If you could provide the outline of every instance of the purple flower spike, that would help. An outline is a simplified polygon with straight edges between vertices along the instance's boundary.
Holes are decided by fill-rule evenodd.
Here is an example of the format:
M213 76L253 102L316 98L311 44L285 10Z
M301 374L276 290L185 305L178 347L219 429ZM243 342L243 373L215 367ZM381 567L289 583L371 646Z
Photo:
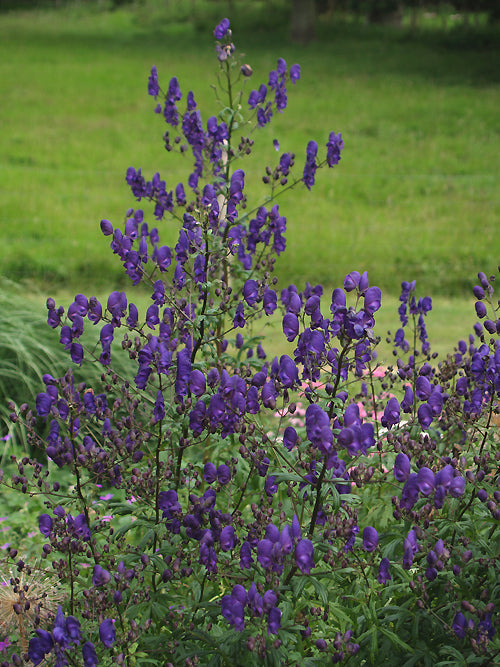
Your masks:
M376 529L370 526L364 527L362 538L363 542L363 549L368 552L373 552L377 547L379 539Z

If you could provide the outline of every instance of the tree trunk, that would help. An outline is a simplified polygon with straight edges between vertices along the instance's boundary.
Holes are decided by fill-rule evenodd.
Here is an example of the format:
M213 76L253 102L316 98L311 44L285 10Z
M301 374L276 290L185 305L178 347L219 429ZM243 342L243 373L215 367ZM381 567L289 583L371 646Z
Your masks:
M316 35L315 24L316 13L314 0L292 0L292 5L290 29L290 37L293 42L302 44L306 44L315 39Z

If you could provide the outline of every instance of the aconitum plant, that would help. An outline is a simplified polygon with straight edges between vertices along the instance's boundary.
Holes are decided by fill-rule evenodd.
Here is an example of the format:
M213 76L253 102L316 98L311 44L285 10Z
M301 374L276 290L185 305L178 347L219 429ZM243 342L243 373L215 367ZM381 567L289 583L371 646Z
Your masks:
M35 406L12 411L12 420L27 430L32 454L22 453L1 476L4 492L19 494L19 504L45 503L35 522L29 558L23 540L7 549L10 573L0 594L0 619L8 637L2 642L2 665L313 665L338 664L487 665L499 660L500 535L498 417L500 397L499 304L494 301L494 278L481 273L474 291L480 323L443 361L435 362L424 323L433 301L417 297L415 282L402 281L400 328L388 340L394 344L394 364L382 368L377 361L374 325L382 296L364 271L353 270L329 295L319 286L277 286L274 260L286 250L286 219L275 200L293 186L313 189L319 170L339 164L344 141L337 131L309 141L301 156L278 149L277 164L261 169L269 194L263 204L247 201L243 164L252 157L253 137L287 108L289 92L300 83L301 69L280 59L265 81L253 84L251 65L240 64L227 18L215 28L218 111L203 115L192 93L174 75L167 83L153 66L148 83L168 154L188 153L191 167L186 183L174 183L131 166L125 176L139 208L129 208L121 224L102 219L101 230L132 283L150 289L151 303L141 311L124 291L112 291L105 303L79 293L66 310L48 298L48 324L57 331L73 365L100 364L102 384L75 383L71 369L61 378L47 373ZM253 322L278 317L285 339L295 345L292 355L268 356L265 339L254 335ZM167 219L179 223L176 245L161 241ZM113 367L120 354L129 357L128 374ZM45 596L28 584L35 577L48 582ZM89 330L95 332L96 344L88 344Z

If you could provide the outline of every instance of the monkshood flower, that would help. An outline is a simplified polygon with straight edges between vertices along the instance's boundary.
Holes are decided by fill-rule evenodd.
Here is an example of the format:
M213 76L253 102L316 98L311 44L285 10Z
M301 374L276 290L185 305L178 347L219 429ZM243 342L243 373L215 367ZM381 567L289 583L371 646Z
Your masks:
M230 23L229 19L225 18L216 26L213 34L217 40L221 40L227 35L230 28Z
M327 148L327 155L326 160L329 167L333 167L334 165L338 164L341 158L340 154L344 146L344 141L343 141L340 133L330 132L328 143L326 144Z
M403 569L409 569L413 562L413 558L419 549L417 539L416 531L412 528L404 540L403 547L404 552L403 559Z
M392 579L389 570L390 566L390 562L388 558L382 558L379 565L379 570L377 579L380 584L385 584Z
M410 474L411 469L411 465L409 457L403 452L399 452L396 456L394 464L394 470L393 470L395 479L400 482L405 482L408 478Z
M368 552L373 552L377 548L379 539L376 529L370 526L368 526L363 529L362 540L362 545L364 550Z
M54 622L52 633L39 628L35 630L37 636L30 639L28 650L29 659L36 665L40 664L45 658L45 656L54 651L55 655L55 664L62 666L68 664L65 655L65 651L70 650L74 653L74 646L80 644L81 636L80 623L75 617L71 616L65 618L61 606L59 606Z
M114 643L116 638L116 634L113 619L106 619L99 625L99 637L101 641L106 648L111 648Z
M315 175L317 168L317 164L316 160L318 149L317 141L312 140L307 144L306 155L306 160L304 168L303 176L302 180L306 186L310 190L315 182Z

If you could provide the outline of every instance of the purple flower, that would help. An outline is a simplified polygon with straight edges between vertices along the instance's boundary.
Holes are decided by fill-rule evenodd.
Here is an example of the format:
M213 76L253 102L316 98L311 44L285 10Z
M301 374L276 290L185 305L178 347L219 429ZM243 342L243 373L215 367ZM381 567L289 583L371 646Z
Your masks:
M467 624L465 616L460 612L455 614L452 624L452 629L457 636L462 640L465 636Z
M47 514L42 514L39 518L39 529L42 534L46 537L48 537L52 531L53 523L52 518Z
M97 655L95 649L94 644L88 641L82 647L82 654L84 663L84 667L97 667L98 663Z
M385 408L383 417L381 421L382 425L389 428L396 424L400 422L400 407L398 401L395 397L391 397L388 401Z
M295 339L298 333L299 329L299 321L297 315L291 313L287 313L283 318L283 331L288 341L291 342Z
M178 498L177 492L172 489L168 491L163 491L159 493L158 498L158 504L159 508L163 510L163 517L169 518L173 512L181 512L181 507Z
M309 191L315 182L315 175L317 167L316 160L317 153L318 149L318 145L315 141L311 140L307 145L306 154L306 160L302 179Z
M298 370L296 365L292 359L287 355L282 355L280 359L279 374L279 378L284 388L290 388L294 386L298 381Z
M153 410L153 414L154 422L155 423L164 419L165 415L165 407L163 393L158 389L155 405Z
M235 630L240 631L244 630L244 605L236 598L231 595L225 595L221 601L221 612L223 617L228 621L230 625L234 626Z
M231 526L225 526L221 532L220 537L220 541L221 547L223 551L231 551L235 547L237 540L234 528Z
M99 565L95 564L93 569L92 580L93 586L98 587L106 584L110 581L111 577L110 573Z
M211 462L207 462L204 467L204 474L203 476L206 482L210 484L214 482L217 478L217 469L215 465Z
M427 429L431 424L433 420L433 413L431 408L428 403L423 403L419 408L417 414L419 423L423 429Z
M54 646L52 636L48 631L40 629L35 630L37 637L30 639L28 651L29 658L35 666L39 664L43 661L46 654L51 652Z
M263 303L264 311L267 315L271 315L275 310L277 306L277 295L275 291L271 289L266 289L263 299Z
M245 283L243 287L242 293L246 303L250 306L254 305L258 299L258 282L252 279L248 279Z
M295 562L300 571L304 574L310 574L310 570L315 567L313 558L314 552L314 548L312 542L307 539L301 539L297 544L295 550Z
M274 607L269 611L268 620L268 634L277 634L279 629L281 628L281 611L278 607Z
M291 82L294 84L300 79L301 71L300 65L299 64L295 64L290 67L289 73Z
M403 546L404 551L403 560L403 569L409 569L413 561L413 557L418 550L418 546L416 532L413 528L408 534L404 541Z
M379 565L379 570L377 579L380 584L386 584L392 578L389 572L390 562L388 558L382 558Z
M189 384L191 393L198 397L204 395L206 388L206 382L204 374L200 370L196 369L191 372Z
M297 431L291 426L285 428L283 436L283 443L290 452L296 444L298 439Z
M396 455L394 466L394 476L397 481L400 482L406 481L408 479L411 469L410 460L407 455L401 452Z
M426 467L422 467L418 472L417 477L417 486L420 493L424 496L429 496L434 490L434 473L430 469Z
M151 71L148 81L148 94L152 96L156 99L159 93L159 88L157 72L157 68L153 64ZM102 222L101 227L102 229Z
M364 296L364 310L372 316L381 306L381 291L379 287L374 286L367 289Z
M106 619L99 625L99 636L101 641L106 648L111 648L115 641L116 635L113 621L110 619Z
M225 464L221 464L217 469L217 474L218 480L221 485L226 485L230 481L231 477L231 472L229 467Z
M191 372L191 356L190 351L186 348L184 348L177 353L177 370L175 386L175 391L178 396L186 395L188 391L188 385Z
M214 35L217 40L221 40L227 33L230 28L230 23L229 19L225 18L221 20L221 21L216 27L214 30Z
M415 391L416 395L419 400L426 401L430 396L432 392L432 386L428 378L420 374L416 381Z
M327 145L327 163L329 167L333 167L335 165L340 161L341 157L340 153L344 147L344 141L343 141L340 133L330 132L329 139Z
M379 539L376 529L370 526L364 528L362 536L363 549L368 552L373 552L377 547Z
M254 561L251 554L251 547L248 541L244 541L241 547L240 554L240 566L243 570L243 568L249 569Z

